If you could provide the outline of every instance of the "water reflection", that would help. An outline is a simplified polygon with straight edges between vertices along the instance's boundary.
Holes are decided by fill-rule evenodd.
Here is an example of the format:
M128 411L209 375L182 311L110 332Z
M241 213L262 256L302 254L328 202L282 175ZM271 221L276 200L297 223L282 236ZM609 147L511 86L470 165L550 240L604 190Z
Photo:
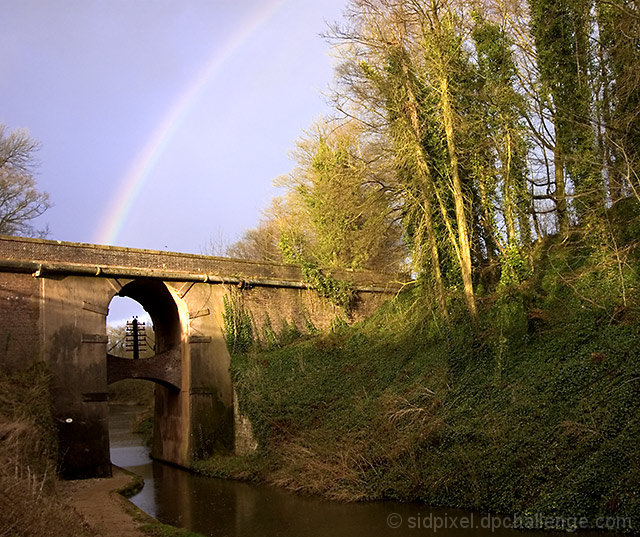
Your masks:
M314 498L300 497L274 488L205 478L191 475L171 467L158 464L153 468L156 485L156 499L158 517L165 522L189 528L211 536L230 536L345 537L364 535L384 537L411 534L432 533L426 528L416 528L418 522L445 521L445 516L452 521L471 516L467 512L451 510L425 510L421 512L415 505L399 504L389 502L368 504L343 504L322 501ZM481 535L490 533L470 528L466 529L456 528L437 532L446 537ZM498 531L494 535L513 535L513 531L505 533ZM413 521L414 531L409 525ZM389 526L399 524L399 528Z
M512 529L491 527L492 520L486 515L449 509L430 509L423 505L386 502L355 504L341 504L296 495L271 487L203 477L150 459L138 436L129 432L129 423L138 411L129 407L115 407L111 413L110 424L112 462L142 476L146 486L131 500L139 507L162 522L186 528L213 537L252 537L258 535L266 537L349 537L363 535L378 537L398 537L436 534L445 537L516 537L549 537L566 533L530 531L525 533ZM603 532L586 532L583 536L614 536ZM442 526L434 532L434 525ZM492 521L502 523L503 518Z

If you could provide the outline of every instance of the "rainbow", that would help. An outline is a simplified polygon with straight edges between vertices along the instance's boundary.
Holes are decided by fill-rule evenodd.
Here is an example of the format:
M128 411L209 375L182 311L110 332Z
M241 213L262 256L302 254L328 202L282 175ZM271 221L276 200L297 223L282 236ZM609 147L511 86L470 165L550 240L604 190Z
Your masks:
M100 244L114 244L119 235L136 200L168 145L184 119L199 99L207 86L234 53L256 30L267 22L288 0L270 0L252 14L225 43L222 48L216 48L202 67L173 104L153 131L147 142L137 155L120 182L117 193L111 201L93 241Z

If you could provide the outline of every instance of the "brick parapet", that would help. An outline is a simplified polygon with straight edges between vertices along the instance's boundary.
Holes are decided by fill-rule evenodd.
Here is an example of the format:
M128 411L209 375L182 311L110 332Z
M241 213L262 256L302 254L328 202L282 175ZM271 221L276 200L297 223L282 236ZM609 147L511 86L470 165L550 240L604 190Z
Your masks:
M158 271L169 271L177 273L211 275L222 277L234 277L249 280L267 279L294 282L303 282L303 277L299 267L200 255L69 242L6 236L0 236L0 259L17 262L24 261L35 263L67 263L79 266L89 266L96 269L105 268L128 268L137 273L148 270L150 275ZM366 271L331 270L331 274L338 279L350 281L357 286L373 286L394 289L398 287L400 282L407 279L405 275L395 274L383 274Z

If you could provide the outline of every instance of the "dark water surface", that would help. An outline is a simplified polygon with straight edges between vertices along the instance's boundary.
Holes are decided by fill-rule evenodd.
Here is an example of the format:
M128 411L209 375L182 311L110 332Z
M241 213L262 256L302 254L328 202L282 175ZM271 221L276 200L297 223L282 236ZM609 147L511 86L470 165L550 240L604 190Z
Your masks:
M493 516L450 509L432 509L420 504L407 504L395 502L344 504L325 501L315 498L303 497L271 487L203 477L150 459L147 448L142 445L140 437L130 432L131 421L139 411L136 407L112 405L110 415L111 461L115 464L144 477L145 487L130 500L147 513L164 523L182 527L213 537L352 537L356 536L391 537L434 535L445 537L536 537L562 535L566 533L534 531L523 532L512 528L514 523L524 526L532 520ZM579 533L583 536L613 537L613 532L592 532ZM549 524L564 524L572 522L565 520L548 520Z

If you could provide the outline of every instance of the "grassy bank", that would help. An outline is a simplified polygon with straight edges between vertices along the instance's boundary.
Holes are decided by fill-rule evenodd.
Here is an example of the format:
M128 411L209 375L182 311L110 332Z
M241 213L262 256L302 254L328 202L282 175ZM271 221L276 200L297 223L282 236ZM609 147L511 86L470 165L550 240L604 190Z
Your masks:
M476 327L469 321L460 302L451 299L451 318L445 323L435 314L435 306L419 287L396 298L367 321L352 327L337 326L333 333L303 338L293 343L232 356L232 372L242 411L250 417L260 448L251 458L216 458L196 464L199 471L210 474L262 480L297 491L348 501L383 499L418 500L437 506L459 507L496 512L572 517L624 516L637 532L640 528L640 286L634 226L623 225L613 238L625 247L606 251L586 245L578 235L567 241L549 240L536 248L533 275L520 285L481 296L481 317Z
M50 536L53 528L59 536L80 537L94 534L77 513L64 504L60 498L57 489L55 462L56 458L56 443L48 396L48 378L44 367L37 366L20 373L10 375L0 371L0 535L38 537Z

